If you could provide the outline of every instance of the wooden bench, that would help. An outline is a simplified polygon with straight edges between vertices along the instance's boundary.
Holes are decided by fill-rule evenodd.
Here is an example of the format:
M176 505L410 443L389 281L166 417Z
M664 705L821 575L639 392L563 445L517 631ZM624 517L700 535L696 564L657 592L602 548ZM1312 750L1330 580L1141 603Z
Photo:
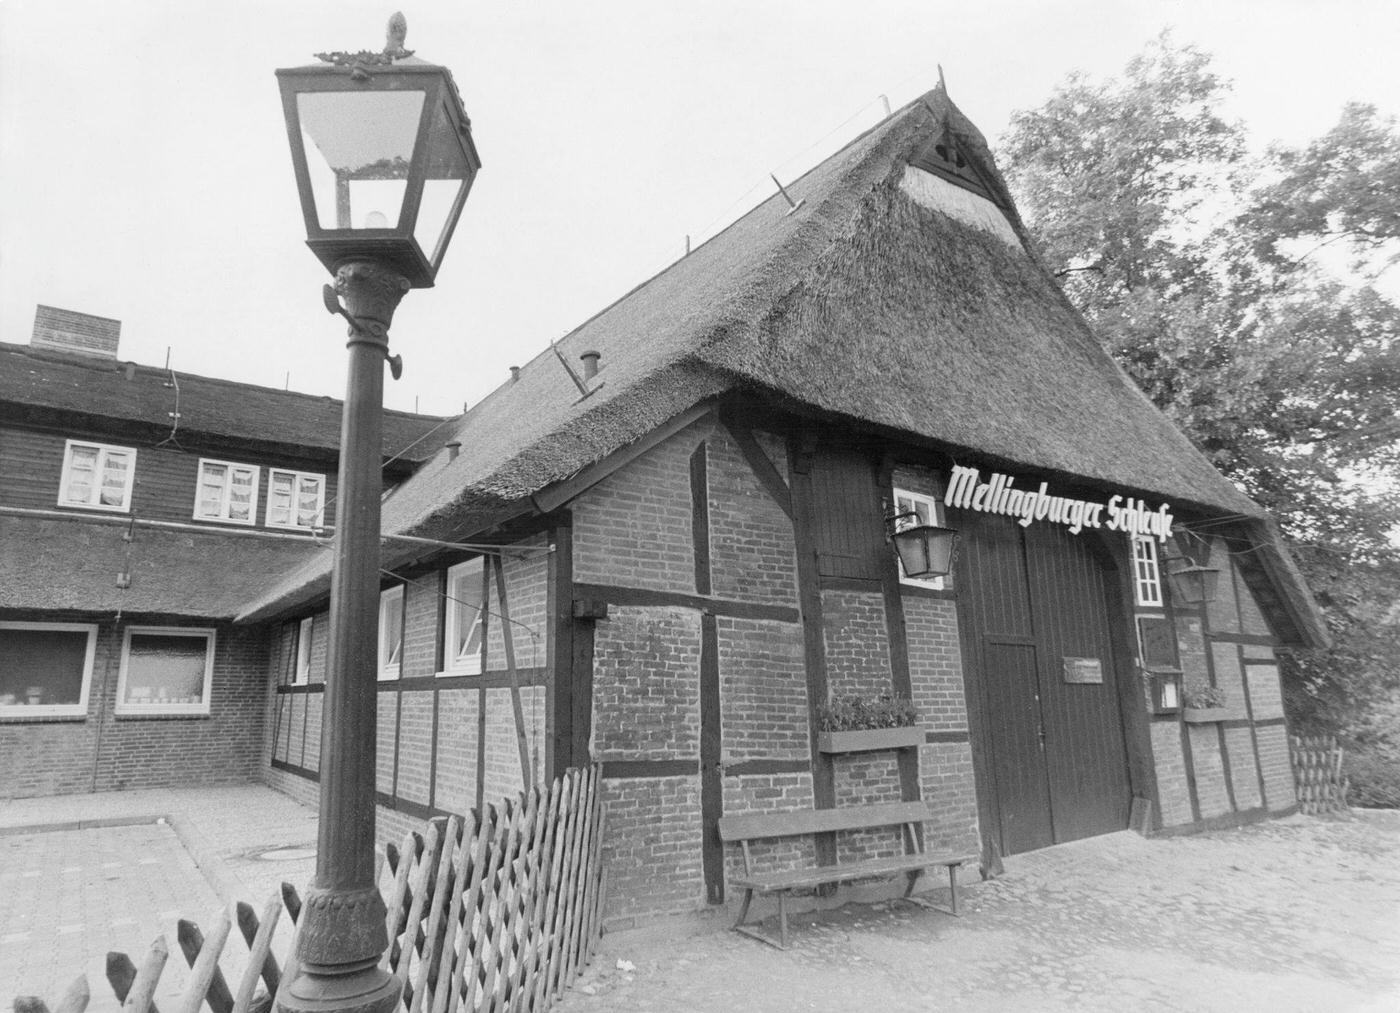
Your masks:
M929 813L924 803L915 801L817 810L801 810L722 817L718 822L719 835L725 842L741 841L745 868L744 875L731 881L732 886L745 888L745 896L734 929L786 950L788 937L786 895L794 890L861 879L884 877L903 873L909 876L904 898L958 916L956 875L959 867L977 861L975 854L931 854L924 850L921 829ZM897 825L902 827L903 855L830 865L759 873L753 869L750 841L849 830L869 829ZM916 881L925 869L938 865L948 868L951 907L943 908L911 895ZM754 894L777 894L780 934L778 941L745 923Z

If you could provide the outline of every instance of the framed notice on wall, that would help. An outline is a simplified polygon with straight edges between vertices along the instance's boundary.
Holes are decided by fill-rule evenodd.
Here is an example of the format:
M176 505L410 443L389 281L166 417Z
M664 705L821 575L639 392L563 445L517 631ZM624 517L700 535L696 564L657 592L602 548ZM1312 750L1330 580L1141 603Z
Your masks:
M1075 684L1103 684L1103 673L1101 661L1097 658L1064 657L1064 682Z

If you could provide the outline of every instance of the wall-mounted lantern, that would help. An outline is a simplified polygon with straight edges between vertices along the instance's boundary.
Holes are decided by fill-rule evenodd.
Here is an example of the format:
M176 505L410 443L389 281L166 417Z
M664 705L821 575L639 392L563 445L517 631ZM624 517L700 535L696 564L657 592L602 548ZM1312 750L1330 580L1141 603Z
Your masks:
M1167 559L1168 567L1168 578L1175 603L1188 606L1208 603L1214 600L1218 585L1219 569L1197 565L1189 565L1172 570L1172 565L1189 562L1182 558Z
M1151 684L1153 714L1174 714L1180 711L1182 704L1182 676L1180 671L1154 671L1149 673Z
M908 511L886 519L890 527L890 538L893 542L905 575L911 578L925 578L940 577L951 573L956 550L957 534L955 530L934 525L918 523L918 514Z

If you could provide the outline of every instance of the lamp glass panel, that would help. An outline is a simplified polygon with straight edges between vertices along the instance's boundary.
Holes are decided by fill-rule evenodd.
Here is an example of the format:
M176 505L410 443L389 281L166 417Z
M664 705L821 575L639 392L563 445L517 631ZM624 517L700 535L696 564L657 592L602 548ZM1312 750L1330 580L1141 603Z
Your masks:
M455 205L470 176L470 165L458 134L443 105L439 105L430 120L427 136L423 191L413 237L434 265L439 262Z
M306 92L296 95L305 153L319 226L327 230L393 229L398 226L425 94L418 90L380 92Z

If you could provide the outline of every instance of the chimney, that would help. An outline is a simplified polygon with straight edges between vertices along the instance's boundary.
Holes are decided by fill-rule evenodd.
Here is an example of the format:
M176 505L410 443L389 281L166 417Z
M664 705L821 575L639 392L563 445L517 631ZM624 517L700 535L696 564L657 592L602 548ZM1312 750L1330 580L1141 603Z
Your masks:
M444 444L447 455L447 460L450 462L456 459L459 455L462 444L460 440L452 440Z
M47 306L40 304L37 309L30 345L34 348L64 351L115 361L120 337L121 321Z
M585 380L593 378L598 373L601 352L591 350L581 353L579 357L583 364L583 375Z

